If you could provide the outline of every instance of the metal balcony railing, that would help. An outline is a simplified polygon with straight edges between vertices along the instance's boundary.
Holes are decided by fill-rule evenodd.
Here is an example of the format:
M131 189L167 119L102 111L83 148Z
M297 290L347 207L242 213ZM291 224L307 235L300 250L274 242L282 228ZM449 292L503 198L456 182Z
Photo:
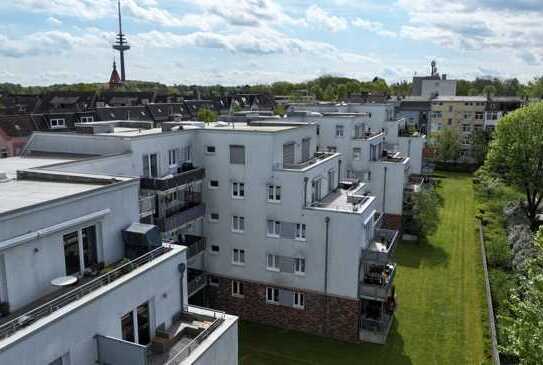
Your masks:
M394 264L392 269L389 273L385 273L385 271L378 273L373 273L361 272L360 278L359 289L359 295L360 297L381 299L385 299L390 296L391 289L393 285L395 275L398 267Z
M195 169L188 171L178 173L159 178L145 177L142 178L140 184L142 189L157 190L163 191L171 189L191 182L198 181L204 179L205 175L205 168L195 168Z
M99 277L57 297L46 303L28 311L8 322L0 326L0 339L6 338L12 335L19 330L32 324L39 320L44 318L64 307L105 286L124 276L138 268L154 260L158 257L171 250L171 247L162 246L135 259Z
M156 224L159 228L161 232L167 232L174 229L179 227L193 220L203 217L205 214L205 204L194 205L186 206L181 210L168 217L161 218L157 220Z
M179 237L179 244L188 247L187 254L187 259L190 259L205 251L206 247L206 239L203 237L191 235L186 235Z
M187 280L188 284L188 291L189 297L191 296L206 286L207 286L207 273L201 270L189 268L188 271L188 275Z
M140 197L139 201L140 215L143 216L153 215L155 213L156 207L156 197L154 196L142 196L144 197Z
M363 250L362 255L363 262L375 262L384 264L389 263L397 245L399 238L399 231L379 228L375 229L374 238L367 248Z
M316 152L313 157L301 162L297 163L275 163L274 166L275 169L283 169L300 170L304 169L325 159L334 155L334 153L326 152Z

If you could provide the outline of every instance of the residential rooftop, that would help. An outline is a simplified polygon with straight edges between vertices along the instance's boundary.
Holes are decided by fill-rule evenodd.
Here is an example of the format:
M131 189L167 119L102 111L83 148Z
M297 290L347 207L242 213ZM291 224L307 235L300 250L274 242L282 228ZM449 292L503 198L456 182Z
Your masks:
M484 96L439 96L434 99L431 101L436 102L467 102L486 102L488 97Z

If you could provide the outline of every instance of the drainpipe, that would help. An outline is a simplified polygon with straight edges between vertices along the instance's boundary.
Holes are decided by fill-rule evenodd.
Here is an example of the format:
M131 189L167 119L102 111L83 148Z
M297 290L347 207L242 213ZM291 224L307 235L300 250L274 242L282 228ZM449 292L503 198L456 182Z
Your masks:
M330 218L326 216L325 221L325 264L324 283L325 305L325 319L324 330L325 334L328 333L329 313L328 292L328 257L329 235L329 228Z
M184 290L187 290L188 292L188 288L184 288L184 276L186 268L186 267L185 263L181 263L178 265L178 269L180 273L180 295L181 305L182 311L185 311L184 298Z
M385 210L386 194L386 190L387 172L387 167L384 167L384 173L383 190L383 208L382 206L383 211L383 215L385 214Z
M309 179L308 177L304 177L304 198L303 207L307 207L307 187Z
M339 160L338 163L338 183L336 187L336 188L339 187L341 179L341 170L342 160Z

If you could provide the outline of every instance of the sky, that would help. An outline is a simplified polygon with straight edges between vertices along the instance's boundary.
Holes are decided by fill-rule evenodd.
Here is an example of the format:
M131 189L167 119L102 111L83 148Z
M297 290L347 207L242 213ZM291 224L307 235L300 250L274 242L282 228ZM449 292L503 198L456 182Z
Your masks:
M390 82L411 79L414 74L424 75L429 73L431 59L437 60L438 70L452 78L473 79L480 76L516 77L525 82L541 75L543 70L543 7L540 0L279 0L121 0L125 33L132 48L126 55L127 79L154 81L170 84L237 85L273 82L283 80L294 82L305 81L326 74L369 80L378 75ZM11 82L26 85L46 85L54 83L107 82L116 52L110 48L117 31L116 0L1 0L0 5L0 82Z

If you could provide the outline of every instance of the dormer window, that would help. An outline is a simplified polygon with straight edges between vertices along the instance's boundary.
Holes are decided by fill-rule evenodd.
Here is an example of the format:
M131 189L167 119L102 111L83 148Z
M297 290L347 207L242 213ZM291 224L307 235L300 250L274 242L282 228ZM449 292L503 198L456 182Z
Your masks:
M66 128L65 121L65 119L51 119L50 122L50 128L53 129L62 128Z

